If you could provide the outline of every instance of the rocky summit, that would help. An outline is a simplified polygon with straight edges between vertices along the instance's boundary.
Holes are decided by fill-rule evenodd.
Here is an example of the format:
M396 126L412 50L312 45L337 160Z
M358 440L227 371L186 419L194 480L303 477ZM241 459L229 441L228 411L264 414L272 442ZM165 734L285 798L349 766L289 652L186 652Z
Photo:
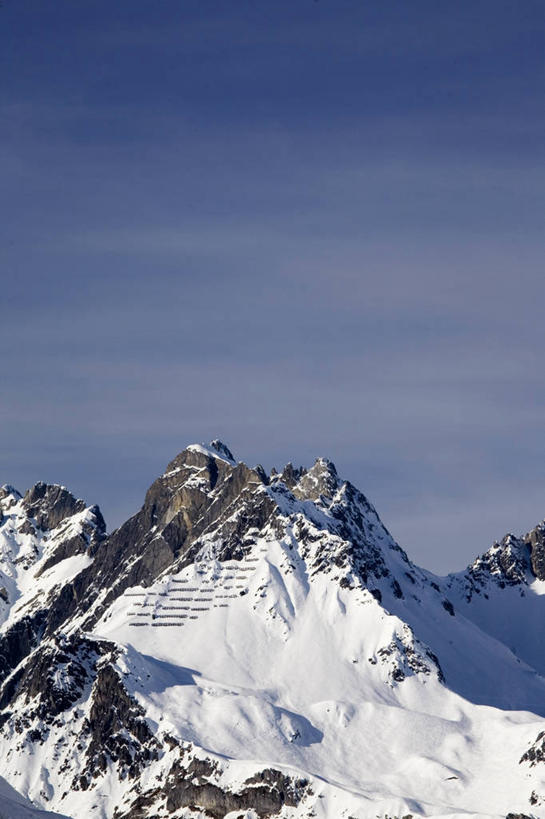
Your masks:
M440 578L414 565L388 532L369 500L321 457L308 469L288 464L281 473L239 463L224 443L187 446L149 488L140 511L109 535L99 508L77 499L64 487L38 483L23 495L7 484L0 491L0 818L56 816L74 819L294 819L406 819L420 817L545 817L545 522L521 536L507 535L462 572Z

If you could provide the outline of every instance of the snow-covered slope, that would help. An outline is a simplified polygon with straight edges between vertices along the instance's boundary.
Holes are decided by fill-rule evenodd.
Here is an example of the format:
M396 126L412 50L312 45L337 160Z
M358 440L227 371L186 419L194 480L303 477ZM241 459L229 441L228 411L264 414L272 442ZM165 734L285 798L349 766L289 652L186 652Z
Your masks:
M459 816L505 817L510 811L545 817L545 683L541 564L542 529L495 546L464 573L440 579L416 567L388 533L371 504L323 458L308 471L290 466L271 476L236 461L224 443L188 446L150 488L141 511L106 539L99 509L87 507L60 488L40 485L22 498L12 488L4 488L0 531L5 609L0 638L0 769L18 791L45 806L76 816L133 819L149 817L354 817Z
M60 814L42 810L34 805L22 796L0 776L0 819L67 819L67 817Z

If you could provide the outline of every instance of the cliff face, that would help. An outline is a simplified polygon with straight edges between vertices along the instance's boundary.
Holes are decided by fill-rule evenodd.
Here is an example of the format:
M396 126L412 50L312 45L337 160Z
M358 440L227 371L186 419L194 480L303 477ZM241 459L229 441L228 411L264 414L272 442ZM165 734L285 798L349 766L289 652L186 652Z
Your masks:
M415 566L391 536L364 494L340 478L331 462L320 458L309 470L288 465L279 475L238 463L225 445L216 440L207 446L193 444L177 456L148 490L141 511L108 536L98 506L87 506L62 487L38 484L22 496L11 487L0 489L0 765L14 787L41 805L75 816L133 819L157 817L348 817L469 814L505 817L509 811L541 810L545 689L541 592L545 530L543 523L524 537L505 536L463 573L440 579Z

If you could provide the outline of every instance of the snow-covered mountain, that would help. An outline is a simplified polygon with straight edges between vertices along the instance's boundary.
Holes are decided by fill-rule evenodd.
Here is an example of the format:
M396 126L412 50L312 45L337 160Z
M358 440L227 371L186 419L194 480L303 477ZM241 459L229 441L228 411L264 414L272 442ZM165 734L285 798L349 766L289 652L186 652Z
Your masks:
M62 487L38 484L23 496L7 485L0 492L0 773L18 793L40 808L79 819L174 819L203 817L371 819L416 816L545 816L545 523L520 538L509 535L461 573L440 578L415 566L392 538L368 500L321 458L309 470L287 466L280 475L238 463L225 445L216 440L207 446L192 445L178 455L149 489L140 512L108 536L98 506L88 507Z

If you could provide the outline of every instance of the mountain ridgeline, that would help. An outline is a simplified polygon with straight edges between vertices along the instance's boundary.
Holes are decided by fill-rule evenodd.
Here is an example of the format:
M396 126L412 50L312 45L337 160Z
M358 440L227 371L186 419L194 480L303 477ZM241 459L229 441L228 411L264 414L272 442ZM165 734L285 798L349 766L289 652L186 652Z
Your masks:
M149 488L140 511L109 535L98 506L88 506L63 487L38 483L23 495L8 484L0 489L0 764L7 791L0 790L0 816L61 816L106 819L267 819L481 816L545 816L545 522L523 536L506 535L462 572L440 578L414 565L383 524L373 506L359 490L339 477L332 462L320 457L309 470L288 464L281 473L239 463L222 442L186 447Z

